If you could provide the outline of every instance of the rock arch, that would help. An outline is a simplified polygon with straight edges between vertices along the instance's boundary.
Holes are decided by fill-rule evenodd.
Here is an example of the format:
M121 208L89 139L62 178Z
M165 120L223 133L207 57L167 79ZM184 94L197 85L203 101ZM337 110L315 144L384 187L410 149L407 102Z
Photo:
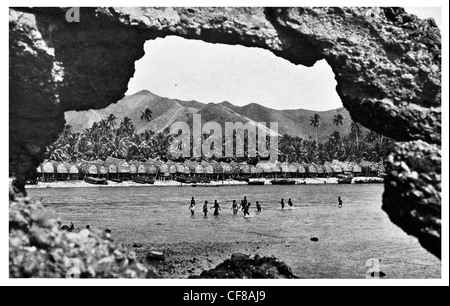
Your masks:
M68 23L65 18L67 8L10 8L10 176L16 176L20 185L34 171L41 160L46 146L54 141L64 126L64 111L102 108L121 99L126 91L128 82L134 73L134 62L144 55L143 45L146 40L173 35L215 43L235 44L266 49L296 64L311 66L318 60L325 59L334 71L338 85L337 92L354 120L375 131L399 141L396 151L386 163L389 171L383 201L383 208L393 221L408 233L416 236L425 248L440 258L441 176L441 39L440 32L432 19L421 20L399 8L239 8L81 8L80 22Z

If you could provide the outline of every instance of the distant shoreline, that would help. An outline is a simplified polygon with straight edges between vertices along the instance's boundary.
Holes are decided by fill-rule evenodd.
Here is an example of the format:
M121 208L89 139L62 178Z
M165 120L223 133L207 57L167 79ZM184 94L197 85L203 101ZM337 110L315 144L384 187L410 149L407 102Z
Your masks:
M108 181L108 185L96 185L88 183L84 181L72 181L46 182L40 182L36 185L27 185L26 188L29 189L58 188L102 188L125 187L191 187L195 185L198 187L210 187L233 186L244 186L249 184L245 182L235 180L213 181L210 183L187 184L178 182L173 180L160 181L156 180L154 184L141 184L130 181L126 181L119 183ZM298 185L310 185L333 184L338 184L338 178L293 178ZM382 183L384 179L376 177L357 177L353 179L353 184L357 181L371 180L376 183ZM262 179L265 181L265 185L272 185L269 179Z

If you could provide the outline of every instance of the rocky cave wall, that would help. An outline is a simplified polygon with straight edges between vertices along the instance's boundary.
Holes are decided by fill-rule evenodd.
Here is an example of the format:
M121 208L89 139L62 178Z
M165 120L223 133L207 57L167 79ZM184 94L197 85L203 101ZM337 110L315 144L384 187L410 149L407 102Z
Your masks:
M16 176L19 189L42 160L46 145L51 144L64 127L64 111L102 108L121 99L134 72L134 62L144 55L143 46L146 40L173 35L214 43L235 44L266 49L294 64L309 66L324 58L334 71L337 82L337 92L354 120L368 128L399 141L396 150L385 163L388 171L383 199L383 207L393 222L417 238L425 248L440 258L441 251L441 35L433 19L421 20L399 8L272 8L81 8L80 22L68 23L65 17L67 8L11 8L9 25L10 47L10 176Z

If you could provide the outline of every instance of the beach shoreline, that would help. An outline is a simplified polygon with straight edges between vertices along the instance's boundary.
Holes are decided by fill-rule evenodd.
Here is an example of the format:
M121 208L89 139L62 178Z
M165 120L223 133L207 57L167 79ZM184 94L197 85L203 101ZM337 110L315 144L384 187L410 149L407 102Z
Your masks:
M157 181L153 184L142 184L131 181L126 181L119 183L108 181L108 185L97 185L88 183L84 181L69 181L47 182L39 182L35 185L26 185L26 189L55 188L102 188L125 187L194 187L192 186L201 187L210 187L233 186L249 185L246 182L234 180L212 181L209 183L201 183L191 184L181 183L173 180ZM329 184L338 184L338 178L294 178L296 185L306 185ZM371 180L375 183L382 183L384 179L376 177L355 177L352 183L355 183L359 181ZM271 179L263 179L265 185L272 185L270 182Z

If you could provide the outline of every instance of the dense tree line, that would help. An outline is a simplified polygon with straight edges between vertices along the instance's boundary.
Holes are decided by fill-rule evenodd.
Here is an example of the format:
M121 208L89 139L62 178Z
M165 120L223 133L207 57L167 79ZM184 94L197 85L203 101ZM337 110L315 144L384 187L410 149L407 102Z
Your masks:
M150 158L165 161L170 160L183 161L183 157L175 160L170 153L170 145L176 135L171 135L168 128L161 132L156 132L148 130L138 134L131 119L126 117L117 125L118 118L112 114L106 118L94 123L91 127L81 132L74 132L70 125L66 125L62 133L55 143L47 147L46 158L59 161L74 162L78 160L105 160L108 156L130 160L146 160ZM336 159L342 161L353 161L357 162L364 160L376 162L382 161L392 149L394 142L390 139L371 131L366 132L358 123L352 122L346 137L342 129L344 119L340 114L335 116L333 121L336 126L337 130L329 136L326 142L318 142L318 135L321 125L320 116L316 114L310 118L310 126L315 129L316 138L303 139L285 134L279 138L278 155L278 161L283 162L314 163L319 164ZM258 162L259 158L248 158L247 151L248 142L244 138L244 157L238 158L213 158L217 160L226 161L234 160L239 162L246 161L253 165ZM151 111L147 109L141 112L141 120L149 122L152 117ZM206 139L209 135L203 135L202 140Z

